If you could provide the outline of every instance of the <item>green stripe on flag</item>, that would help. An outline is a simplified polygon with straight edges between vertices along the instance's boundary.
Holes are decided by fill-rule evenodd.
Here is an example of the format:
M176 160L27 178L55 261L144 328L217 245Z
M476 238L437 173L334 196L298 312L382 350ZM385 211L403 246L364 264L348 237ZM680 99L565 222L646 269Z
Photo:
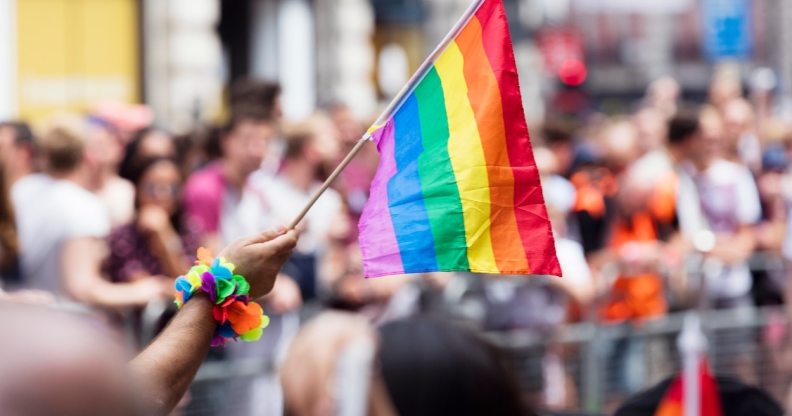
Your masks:
M439 270L469 270L463 212L456 180L448 151L449 134L443 89L437 70L433 66L416 88L414 92L418 102L423 147L423 151L418 160L418 166L423 196L435 243L435 250Z

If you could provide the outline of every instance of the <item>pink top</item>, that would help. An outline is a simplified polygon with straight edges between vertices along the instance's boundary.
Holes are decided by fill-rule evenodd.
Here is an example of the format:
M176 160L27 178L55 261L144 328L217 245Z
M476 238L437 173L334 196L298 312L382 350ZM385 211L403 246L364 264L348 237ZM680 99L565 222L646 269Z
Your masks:
M222 199L226 186L220 163L214 162L191 175L186 182L183 195L184 201L184 214L187 227L190 231L198 233L202 235L214 233L218 233L220 228Z

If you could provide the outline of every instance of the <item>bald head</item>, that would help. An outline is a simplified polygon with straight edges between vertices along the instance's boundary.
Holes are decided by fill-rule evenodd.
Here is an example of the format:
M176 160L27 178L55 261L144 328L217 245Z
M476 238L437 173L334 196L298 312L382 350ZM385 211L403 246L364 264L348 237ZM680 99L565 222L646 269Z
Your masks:
M3 323L4 342L0 343L0 415L43 415L135 415L135 401L131 382L126 372L126 355L118 342L114 342L112 334L98 322L92 322L70 314L41 307L0 301L0 319Z

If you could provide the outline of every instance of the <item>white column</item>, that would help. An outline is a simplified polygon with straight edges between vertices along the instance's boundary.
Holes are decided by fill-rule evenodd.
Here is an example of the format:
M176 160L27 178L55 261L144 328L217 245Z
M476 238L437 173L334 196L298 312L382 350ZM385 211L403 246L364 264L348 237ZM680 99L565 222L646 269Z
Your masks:
M252 26L252 37L250 46L251 66L250 70L253 77L268 80L276 80L278 76L278 44L277 40L278 36L278 4L277 0L255 0L252 6L253 19L251 20Z
M3 120L15 117L17 113L17 92L15 87L16 81L16 13L15 0L0 0L0 120Z
M278 68L279 78L283 91L282 99L284 114L287 119L298 120L306 118L314 110L316 103L316 65L314 57L315 50L314 37L314 25L310 3L306 0L284 0L281 5L278 17Z
M177 132L188 131L193 125L195 116L207 119L217 114L222 104L223 75L222 70L222 55L220 41L216 32L216 26L219 19L219 0L145 0L145 57L146 101L164 124Z
M341 103L347 105L355 115L363 119L376 116L377 106L377 98L372 76L375 59L372 41L374 30L374 12L368 0L324 0L315 2L316 29L318 34L316 51L317 67L318 97L321 103Z

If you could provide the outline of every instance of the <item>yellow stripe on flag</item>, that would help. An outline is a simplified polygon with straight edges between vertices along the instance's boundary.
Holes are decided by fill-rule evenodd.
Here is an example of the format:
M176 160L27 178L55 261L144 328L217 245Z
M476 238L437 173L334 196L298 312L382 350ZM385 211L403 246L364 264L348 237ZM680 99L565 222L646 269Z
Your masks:
M452 42L435 64L439 76L444 90L449 132L448 151L458 186L463 210L468 258L471 271L477 272L494 273L498 272L492 245L490 229L490 193L486 162L475 116L468 98L468 90L464 75L464 59L456 42Z

